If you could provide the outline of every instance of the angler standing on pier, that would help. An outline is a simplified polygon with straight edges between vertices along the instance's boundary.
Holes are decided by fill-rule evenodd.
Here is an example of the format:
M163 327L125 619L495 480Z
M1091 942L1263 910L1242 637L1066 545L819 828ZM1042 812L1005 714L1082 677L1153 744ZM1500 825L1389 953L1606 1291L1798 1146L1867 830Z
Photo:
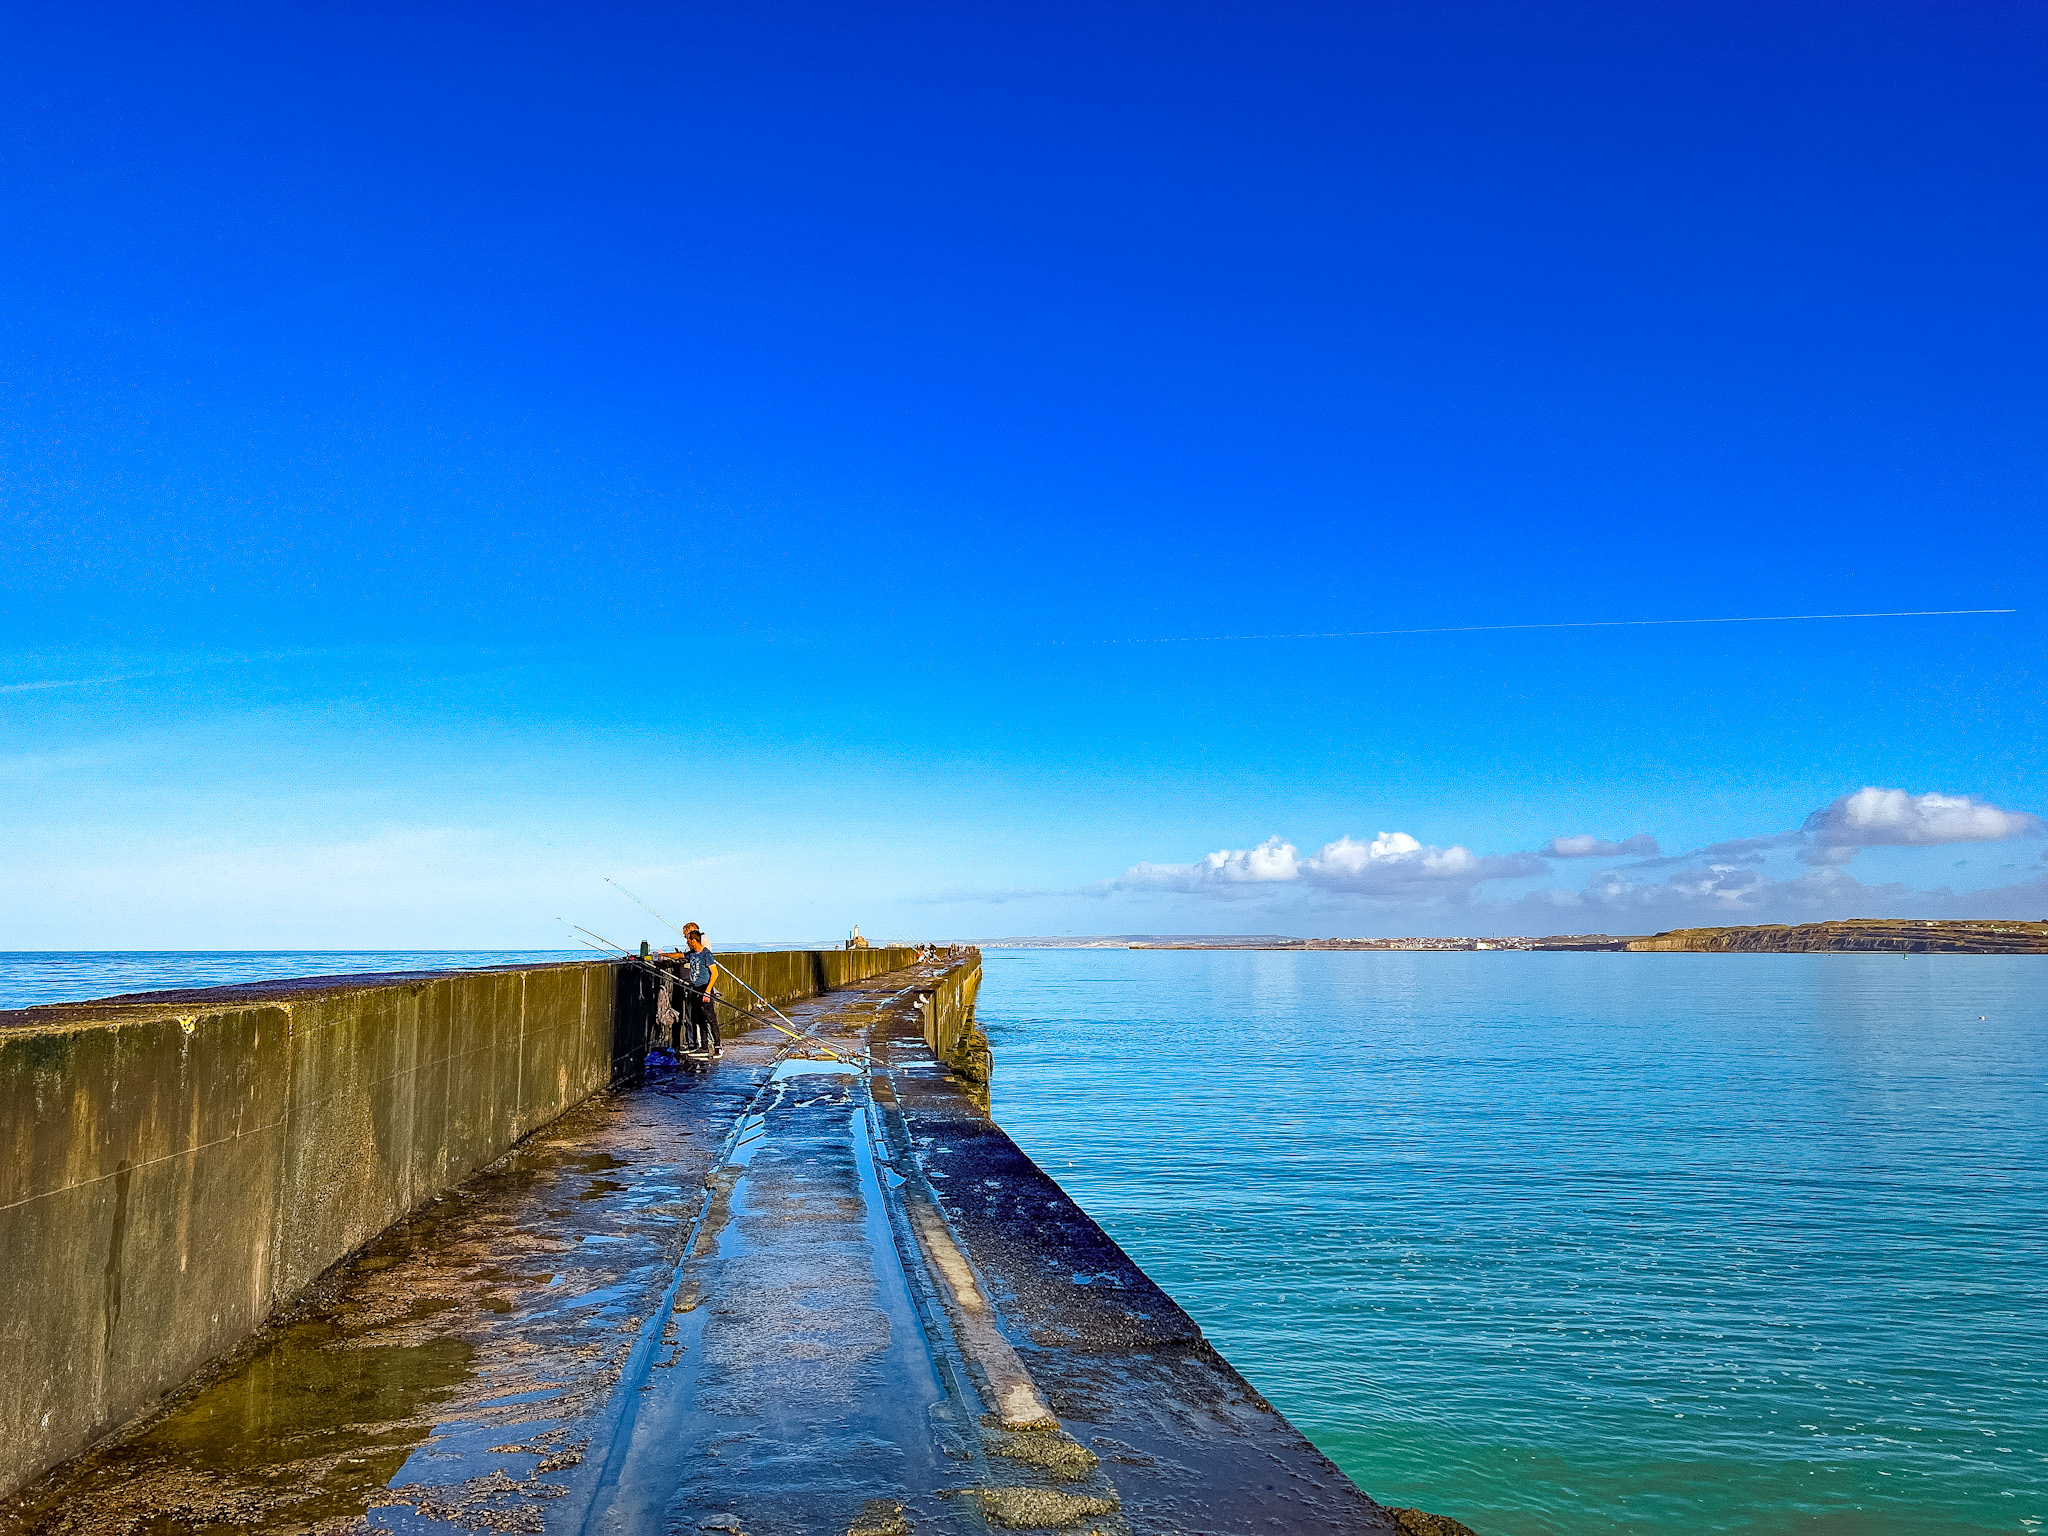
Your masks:
M682 964L685 987L685 1048L691 1054L702 1054L707 1059L722 1055L722 1044L718 1033L713 991L720 972L713 954L706 946L700 926L690 921L683 930L687 948Z

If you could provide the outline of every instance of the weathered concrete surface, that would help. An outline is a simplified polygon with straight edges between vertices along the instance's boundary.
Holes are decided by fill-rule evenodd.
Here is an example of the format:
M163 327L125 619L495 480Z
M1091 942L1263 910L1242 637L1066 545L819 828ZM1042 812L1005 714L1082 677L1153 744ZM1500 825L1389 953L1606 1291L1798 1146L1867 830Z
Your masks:
M979 965L967 956L787 1006L804 1030L857 1065L803 1059L765 1027L735 1039L710 1071L676 1070L657 1054L643 1083L604 1092L372 1245L214 1379L151 1424L61 1468L0 1509L0 1532L357 1531L493 1530L883 1536L1018 1529L1082 1532L1358 1532L1402 1529L1294 1432L1204 1342L1195 1326L993 1124L931 1045L931 1020L957 1016ZM959 1058L972 1027L936 1034Z
M0 1360L0 1492L12 1488L126 1423L253 1331L341 1259L639 1063L654 1030L644 971L602 961L520 969L308 980L128 997L0 1013ZM732 969L779 1002L902 965L909 952L881 949L728 956Z
M892 1148L921 1165L925 1185L969 1254L1012 1344L1070 1436L1102 1458L1132 1528L1161 1531L1227 1530L1350 1531L1394 1528L1390 1519L1305 1441L1206 1343L1196 1325L914 1043L898 1035L887 1039L877 1058L889 1068L877 1084Z

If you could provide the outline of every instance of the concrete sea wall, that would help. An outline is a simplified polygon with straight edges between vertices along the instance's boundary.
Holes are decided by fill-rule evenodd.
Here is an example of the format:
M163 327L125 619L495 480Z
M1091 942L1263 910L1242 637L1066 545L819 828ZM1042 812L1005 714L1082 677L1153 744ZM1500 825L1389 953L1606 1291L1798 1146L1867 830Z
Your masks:
M638 966L598 961L502 970L336 978L148 995L0 1013L0 1489L2 1495L142 1414L206 1364L235 1347L335 1263L593 1093L637 1068L656 1031L650 977ZM808 997L907 964L911 951L880 949L721 955L721 963L776 1002Z
M951 966L930 990L921 990L917 1000L926 1044L936 1057L985 1097L991 1069L991 1046L976 1024L975 1006L982 977L980 953L972 950L965 962Z

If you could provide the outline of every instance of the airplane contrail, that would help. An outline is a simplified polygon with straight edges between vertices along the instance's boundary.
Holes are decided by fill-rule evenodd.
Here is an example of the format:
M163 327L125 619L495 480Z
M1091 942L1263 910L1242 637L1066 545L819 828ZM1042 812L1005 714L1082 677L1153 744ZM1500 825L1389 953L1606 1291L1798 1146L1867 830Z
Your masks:
M1080 641L1045 640L1044 644L1119 645L1360 638L1585 628L1734 624L1923 617L2009 615L2019 611L2012 608L1977 609L1653 619L1502 624L1352 631L1121 638Z

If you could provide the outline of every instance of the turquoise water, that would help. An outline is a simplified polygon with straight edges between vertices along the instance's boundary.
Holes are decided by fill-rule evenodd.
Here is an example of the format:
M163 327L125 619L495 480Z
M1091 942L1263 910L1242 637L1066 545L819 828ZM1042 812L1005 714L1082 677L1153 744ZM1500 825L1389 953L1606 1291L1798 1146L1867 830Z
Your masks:
M995 1046L997 1118L1197 1319L1222 1352L1376 1498L1455 1515L1486 1536L1606 1531L1909 1533L2037 1531L2048 1512L2048 958L1953 956L988 951L980 1014Z
M381 973L539 963L590 958L589 950L563 951L321 951L177 952L170 951L0 952L0 1010L163 989L222 986L257 981L377 972Z
M2048 960L2032 957L1133 952L988 951L981 1010L997 1050L996 1112L1006 1127L1194 1314L1229 1359L1376 1497L1458 1515L1486 1536L1638 1529L1844 1534L2038 1530L2048 1511L2048 1237ZM0 1007L239 980L580 958L586 951L0 954Z
M101 998L124 993L324 976L541 964L602 958L586 946L557 950L272 951L238 952L116 951L0 951L0 1010ZM803 945L722 944L733 951Z

